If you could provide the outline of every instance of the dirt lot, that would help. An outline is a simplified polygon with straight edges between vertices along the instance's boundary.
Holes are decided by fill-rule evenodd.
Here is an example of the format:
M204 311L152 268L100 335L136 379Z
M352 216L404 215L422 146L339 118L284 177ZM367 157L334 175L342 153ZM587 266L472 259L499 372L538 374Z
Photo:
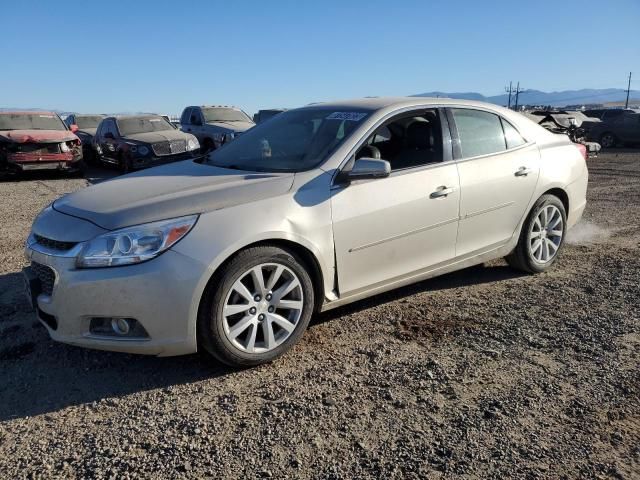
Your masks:
M572 231L557 268L538 276L522 276L498 261L412 286L317 317L299 346L276 363L251 370L232 371L201 355L162 359L90 351L53 343L28 309L21 292L22 245L36 212L61 194L83 187L86 181L52 176L0 184L0 477L121 478L147 477L284 478L640 478L640 257L640 152L618 150L590 161L589 205L583 222Z

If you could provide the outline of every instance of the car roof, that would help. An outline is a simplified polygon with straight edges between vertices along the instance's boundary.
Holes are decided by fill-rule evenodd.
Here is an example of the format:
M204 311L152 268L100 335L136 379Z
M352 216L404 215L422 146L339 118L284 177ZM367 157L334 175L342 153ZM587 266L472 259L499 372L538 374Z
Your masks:
M369 97L334 101L313 103L306 106L309 107L343 108L348 107L372 110L377 110L389 107L406 107L428 105L461 105L481 107L483 108L488 107L494 108L499 107L498 105L471 100L440 97L417 97Z
M50 111L18 111L20 110L10 111L12 110L6 111L7 110L3 111L0 111L0 115L9 115L9 114L13 115L17 114L22 115L36 115L40 114L47 115L58 115L54 112Z

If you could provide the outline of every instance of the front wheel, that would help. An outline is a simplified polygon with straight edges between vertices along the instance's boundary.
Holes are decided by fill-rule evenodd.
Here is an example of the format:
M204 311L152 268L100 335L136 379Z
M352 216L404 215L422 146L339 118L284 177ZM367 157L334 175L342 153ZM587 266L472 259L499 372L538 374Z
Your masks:
M237 367L253 366L269 362L289 350L300 338L306 329L312 314L314 305L314 292L311 279L304 263L295 254L275 246L259 246L242 251L225 266L210 283L205 292L200 308L198 322L198 333L199 341L206 351L225 364Z
M563 243L566 232L566 213L564 205L559 198L553 195L548 194L540 197L532 209L523 226L518 243L515 249L506 259L511 267L531 273L540 273L551 267L556 260Z
M610 148L615 147L618 142L617 138L613 133L609 132L604 132L600 137L599 142L602 148Z

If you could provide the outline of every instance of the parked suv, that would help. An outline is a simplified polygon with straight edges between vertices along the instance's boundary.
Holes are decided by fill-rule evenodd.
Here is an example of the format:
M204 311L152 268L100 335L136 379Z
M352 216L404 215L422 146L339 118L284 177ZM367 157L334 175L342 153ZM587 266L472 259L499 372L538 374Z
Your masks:
M71 114L65 118L64 123L71 129L75 130L76 134L82 143L83 157L86 161L93 160L94 154L92 143L98 126L102 120L106 117L106 115L92 114ZM75 125L77 129L72 127Z
M98 159L103 162L116 165L124 172L160 164L192 158L200 148L198 141L194 136L178 130L170 123L160 115L142 115L138 116L107 117L100 123L93 141L93 145Z
M247 130L256 125L247 114L239 108L228 106L189 106L184 109L180 119L181 129L186 132L195 135L200 143L203 152L213 150L230 141Z

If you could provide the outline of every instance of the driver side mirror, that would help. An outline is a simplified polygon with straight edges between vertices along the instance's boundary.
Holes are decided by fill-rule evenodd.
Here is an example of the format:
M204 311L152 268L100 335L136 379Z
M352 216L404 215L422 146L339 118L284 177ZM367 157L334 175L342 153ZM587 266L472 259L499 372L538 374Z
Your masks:
M79 129L78 125L74 124L71 124L70 127L69 126L71 132L75 134Z
M390 163L386 160L370 158L364 158L356 159L350 171L346 173L345 180L350 181L368 179L372 179L388 177L390 175L391 171Z

